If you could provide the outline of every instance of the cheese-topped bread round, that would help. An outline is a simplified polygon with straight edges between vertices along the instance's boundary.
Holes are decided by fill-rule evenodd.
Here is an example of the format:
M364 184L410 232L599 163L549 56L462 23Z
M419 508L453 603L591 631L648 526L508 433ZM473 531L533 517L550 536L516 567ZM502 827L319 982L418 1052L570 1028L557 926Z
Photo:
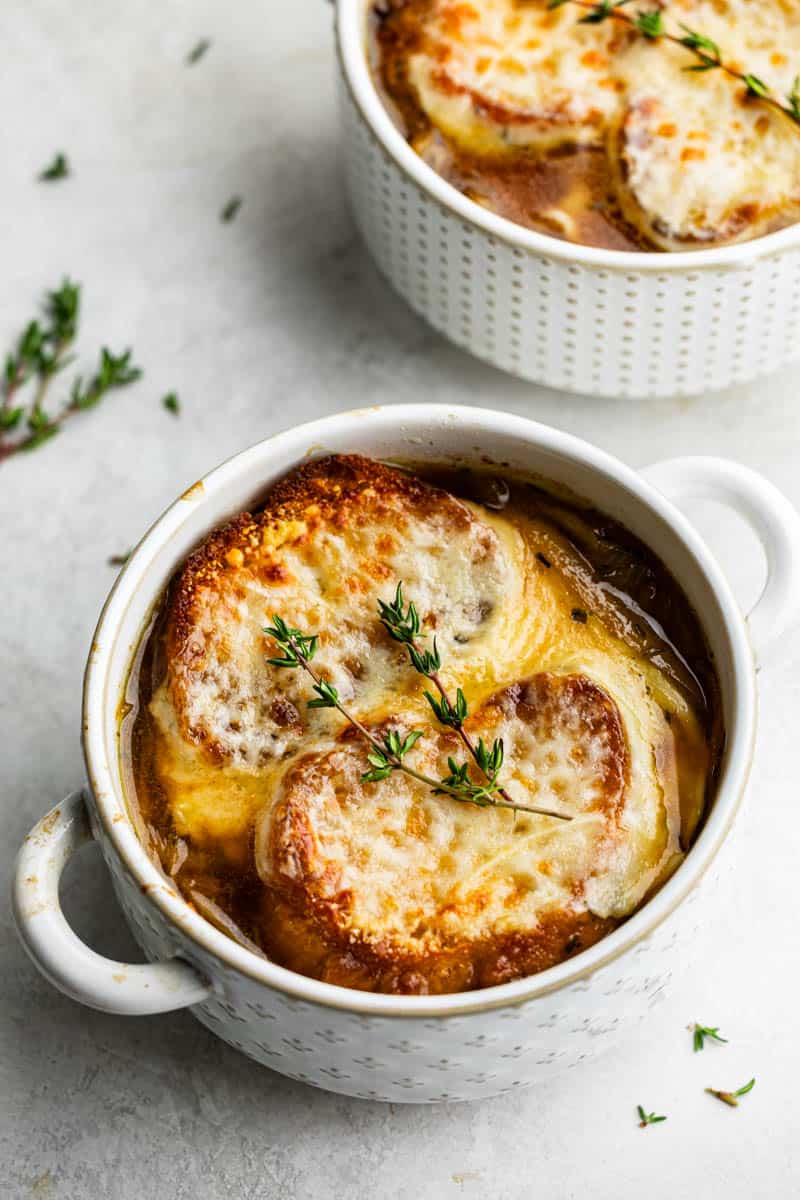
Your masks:
M174 579L144 657L132 749L142 834L193 905L228 933L293 970L348 986L399 992L440 992L487 986L540 970L591 944L635 910L675 867L702 817L713 764L713 673L701 634L681 592L645 548L600 514L590 514L526 481L450 489L357 455L333 455L304 464L271 490L261 507L211 534ZM398 584L418 617L417 644L441 659L433 679L414 669L406 646L391 638L380 618L380 604L394 601ZM447 778L487 784L471 752L479 746L503 753L497 784L474 803ZM365 779L375 763L373 739L418 734L399 768ZM275 618L319 641L310 672L287 660ZM463 730L443 724L425 694L441 689L461 706ZM315 679L333 686L343 709L313 707Z
M745 87L719 70L689 72L686 49L660 42L657 47L640 42L625 53L620 66L625 83L624 99L610 134L609 152L620 204L626 217L664 250L753 238L781 220L800 217L800 127L767 105L747 97ZM688 0L666 8L665 17L692 23L718 46L722 59L767 81L777 97L791 93L800 63L800 23L796 6L773 0L755 4L747 0Z
M800 123L754 94L765 89L784 109L799 105L800 25L795 0L667 0L649 9L600 10L567 2L552 10L545 0L405 0L381 9L378 65L386 91L406 118L413 144L432 166L475 198L515 220L527 220L575 240L606 236L610 246L621 236L634 248L677 250L749 239L800 218ZM649 17L653 37L636 27L642 17ZM750 89L735 73L755 80Z
M167 639L168 671L165 722L171 709L184 737L220 761L247 767L262 766L296 748L302 738L322 734L339 715L306 707L314 692L308 676L277 670L266 661L279 651L265 631L276 611L292 626L319 632L315 664L355 712L373 714L386 700L415 686L402 649L391 640L375 617L377 603L402 579L424 619L423 631L435 635L443 655L453 667L468 658L473 671L493 678L515 651L514 610L522 589L522 543L516 532L441 490L426 486L409 474L357 456L335 456L308 463L275 489L258 517L246 513L212 536L188 561L171 598Z
M615 56L630 38L628 31L609 21L600 31L585 25L576 27L574 13L548 9L546 3L518 4L508 0L482 0L478 3L464 3L457 0L437 0L426 7L418 48L408 57L408 78L418 94L420 104L434 125L467 150L478 152L506 151L515 147L535 146L543 148L570 141L596 141L602 139L605 122L615 112L618 83L614 66Z
M678 806L673 772L659 768L651 747L672 744L663 713L647 696L642 678L624 681L630 692L620 705L587 675L542 673L497 692L466 723L470 736L504 740L503 779L514 803L543 806L573 818L565 823L543 815L476 806L434 794L417 780L397 772L382 782L363 782L364 746L351 738L305 756L292 766L256 821L255 851L259 877L313 923L317 937L336 956L343 951L368 961L381 980L401 989L406 972L435 991L443 960L451 976L455 962L486 980L513 943L517 967L526 956L531 970L559 960L570 937L632 910L678 852ZM462 748L456 733L432 730L407 758L415 770L440 779L448 774L448 760ZM414 722L406 720L399 728L404 735Z

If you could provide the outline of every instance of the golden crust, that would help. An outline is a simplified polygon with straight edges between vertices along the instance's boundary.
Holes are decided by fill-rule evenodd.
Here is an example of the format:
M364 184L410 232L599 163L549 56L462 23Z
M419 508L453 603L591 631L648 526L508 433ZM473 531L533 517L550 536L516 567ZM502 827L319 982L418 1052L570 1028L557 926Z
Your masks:
M192 662L192 638L200 593L219 588L243 568L268 584L282 582L280 551L286 544L300 545L308 540L327 523L344 530L350 523L398 516L397 530L403 527L403 514L391 508L398 501L402 509L411 507L419 517L439 506L449 509L454 525L464 525L471 519L465 507L446 493L422 483L419 479L360 455L333 455L304 464L274 486L263 509L256 517L247 511L213 532L188 558L172 598L168 637L168 659L183 657Z

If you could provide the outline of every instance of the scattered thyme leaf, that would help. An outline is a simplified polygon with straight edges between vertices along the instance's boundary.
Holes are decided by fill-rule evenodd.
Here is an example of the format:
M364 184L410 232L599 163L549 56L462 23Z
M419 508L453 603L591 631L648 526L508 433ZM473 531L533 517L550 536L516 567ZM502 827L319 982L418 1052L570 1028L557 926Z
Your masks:
M42 182L48 182L57 181L68 177L71 173L70 166L67 157L63 153L59 152L54 157L51 163L39 173L38 180Z
M220 221L224 223L228 223L232 222L238 213L242 205L243 201L241 197L237 195L230 198L223 207L220 213Z
M187 55L186 60L186 65L194 65L202 59L211 47L212 43L210 39L203 38L198 41Z
M639 1118L639 1127L644 1128L650 1125L663 1122L668 1119L665 1115L657 1115L654 1113L647 1113L642 1105L637 1105L637 1111Z
M748 1083L733 1091L720 1090L709 1087L705 1088L705 1092L713 1096L730 1107L738 1107L739 1102L739 1098L749 1093L755 1085L756 1080L754 1076Z
M585 625L588 620L588 616L587 611L579 607L574 607L571 611L571 619L576 622Z
M705 1038L709 1038L719 1043L727 1043L727 1039L721 1036L719 1032L719 1027L706 1027L696 1023L688 1027L693 1034L693 1048L696 1053L704 1049Z
M537 560L546 568L550 568L552 565L551 561L541 552L537 552L536 555ZM566 2L566 0L561 0L561 2Z
M126 552L112 555L107 560L109 566L123 566L128 562L133 552L132 548Z
M175 392L168 392L162 399L162 405L165 410L175 416L180 414L181 408L179 398Z

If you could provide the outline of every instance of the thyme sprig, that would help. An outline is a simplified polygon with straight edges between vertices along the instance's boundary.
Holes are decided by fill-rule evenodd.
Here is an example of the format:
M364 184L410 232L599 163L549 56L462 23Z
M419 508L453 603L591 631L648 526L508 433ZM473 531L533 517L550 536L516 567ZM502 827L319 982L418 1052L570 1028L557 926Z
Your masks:
M110 390L125 386L141 377L142 371L131 362L131 349L115 356L106 346L102 348L97 369L85 386L81 377L75 379L66 405L56 414L46 411L45 401L52 378L70 362L67 352L77 333L80 310L81 287L66 278L59 288L46 294L41 320L34 319L26 326L15 347L6 357L0 387L0 462L17 453L34 449L58 433L67 419L98 404ZM37 384L27 405L17 403L19 391L25 384L35 380ZM26 430L22 436L10 441L9 434L20 429Z
M414 669L430 681L438 692L438 696L426 690L424 694L436 718L441 724L454 730L477 765L487 783L486 787L476 787L476 796L486 791L490 794L497 793L508 806L513 806L511 798L497 780L503 759L503 742L496 738L490 750L485 746L481 737L476 745L463 726L468 714L467 701L461 688L457 687L454 701L450 698L438 673L441 667L441 658L435 636L430 650L420 645L419 639L428 636L421 632L420 618L413 600L405 606L401 581L397 586L392 602L378 601L378 617L392 639L405 646ZM466 764L457 769L450 758L451 777L459 784L466 784ZM474 803L481 803L482 799L474 799Z
M664 1115L657 1115L654 1113L647 1113L642 1105L637 1105L637 1111L639 1118L639 1127L644 1128L650 1125L663 1122L668 1118Z
M587 11L587 15L579 19L579 24L599 24L609 19L622 22L650 41L666 41L687 50L696 60L684 70L701 73L716 70L744 84L746 96L760 100L785 116L800 127L800 75L795 78L790 92L784 97L777 96L763 80L753 73L742 70L724 60L719 45L710 38L679 22L680 33L670 31L665 27L661 8L641 9L633 13L622 11L632 0L549 0L548 9L557 9L568 2Z
M727 1043L727 1039L722 1036L719 1031L719 1027L706 1027L696 1023L688 1027L693 1034L693 1048L695 1053L704 1049L705 1039L709 1038L719 1043Z
M756 1081L754 1076L748 1083L734 1091L719 1090L709 1087L705 1088L705 1092L713 1096L730 1107L738 1107L738 1098L744 1096L752 1090Z
M417 771L403 760L424 734L421 730L411 730L403 737L395 730L387 731L380 739L368 730L342 703L336 687L322 677L310 664L318 649L319 635L305 633L288 625L278 614L273 614L273 624L262 629L279 647L281 655L267 658L269 664L280 669L302 669L312 678L314 697L306 703L310 709L336 708L371 747L366 759L371 769L362 774L362 782L379 782L398 770L426 785L437 795L447 795L456 800L484 807L489 806L527 812L567 820L563 815L542 808L522 805L505 798L497 782L497 774L502 764L502 742L489 751L480 742L487 782L478 784L469 777L468 764L459 764L452 757L448 758L449 775L439 780Z
M29 322L18 340L16 348L7 355L3 369L2 394L0 401L0 461L20 449L30 449L45 439L44 428L49 422L44 410L44 400L52 377L67 364L66 352L76 336L80 307L80 286L65 278L59 288L45 294L42 321L35 319ZM20 388L34 377L39 381L26 415L25 406L15 403ZM27 436L13 443L8 442L7 435L24 423L28 431Z

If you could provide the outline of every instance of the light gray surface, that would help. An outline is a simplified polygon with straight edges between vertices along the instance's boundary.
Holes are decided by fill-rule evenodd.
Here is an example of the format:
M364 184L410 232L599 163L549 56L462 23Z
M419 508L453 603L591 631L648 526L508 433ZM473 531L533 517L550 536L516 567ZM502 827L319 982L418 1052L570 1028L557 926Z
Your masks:
M421 399L496 406L558 424L637 464L683 452L727 454L764 471L798 503L798 370L714 399L645 404L599 402L537 390L478 365L427 330L377 278L351 227L338 170L329 10L320 0L102 4L98 1L6 0L0 9L0 101L4 132L0 348L8 344L46 289L67 272L85 285L79 366L88 370L99 344L132 345L146 377L38 451L0 466L2 605L0 623L0 796L3 815L2 886L6 888L16 846L35 820L83 777L78 738L81 670L97 614L114 574L105 559L128 548L171 498L222 458L279 428L345 407ZM681 983L638 1038L603 1061L548 1088L480 1104L432 1109L383 1107L336 1098L283 1080L227 1049L185 1014L126 1021L85 1010L55 993L24 959L3 906L0 976L0 1196L111 1200L231 1197L530 1197L624 1200L635 1197L788 1198L800 1189L797 1110L798 864L800 857L797 786L800 638L794 634L762 675L761 735L725 926L707 932L706 971ZM136 954L97 857L88 850L68 874L64 902L77 927L96 948L122 957ZM753 538L723 512L695 511L745 602L756 596L763 567ZM692 1019L723 1026L731 1044L693 1056L685 1027ZM736 1112L702 1094L704 1085L736 1086L756 1074L757 1087ZM62 147L73 161L75 178L45 188L31 178ZM633 1109L640 1102L670 1117L659 1127L638 1130ZM187 69L184 54L204 34L215 41L205 60ZM245 198L236 222L223 226L216 215L233 192ZM160 409L161 394L178 390L184 413L178 421Z

